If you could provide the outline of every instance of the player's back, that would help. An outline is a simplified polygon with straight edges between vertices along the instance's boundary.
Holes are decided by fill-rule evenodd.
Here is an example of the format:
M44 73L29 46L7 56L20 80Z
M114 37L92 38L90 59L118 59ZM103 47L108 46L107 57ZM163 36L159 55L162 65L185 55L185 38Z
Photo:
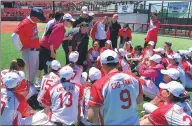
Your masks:
M51 121L56 122L58 121L67 125L71 125L75 123L77 121L78 109L79 100L80 100L83 94L83 93L81 90L81 89L80 85L69 82L66 82L58 84L50 90L51 102Z
M2 89L1 90L1 125L15 125L20 124L20 123L19 119L18 121L16 117L20 115L20 114L17 110L19 106L19 102L16 97L13 93L14 92L8 91L4 88Z
M72 67L74 72L74 76L72 77L71 82L79 84L81 84L81 77L83 70L84 69L80 66L78 65L74 65L76 66Z
M107 125L116 125L114 124L123 125L137 125L139 124L139 120L136 109L137 109L137 104L136 100L140 92L140 88L138 80L132 76L125 73L117 73L113 75L105 82L104 86L103 84L102 94L104 99L104 103L100 111L102 116L104 117L104 124Z
M41 86L40 90L45 90L54 85L58 83L59 83L59 81L60 79L58 75L52 72L51 72L48 74L44 75L42 79Z

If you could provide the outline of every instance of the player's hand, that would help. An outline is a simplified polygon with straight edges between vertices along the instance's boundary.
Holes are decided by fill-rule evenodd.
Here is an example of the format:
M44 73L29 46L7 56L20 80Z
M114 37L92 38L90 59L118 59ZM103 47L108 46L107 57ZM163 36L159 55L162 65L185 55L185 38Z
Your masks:
M141 121L149 117L149 114L145 115L139 120Z
M73 36L71 35L69 35L68 38L68 40L72 40Z
M25 47L22 47L20 51L25 52L29 49Z
M55 59L56 56L54 52L51 52L51 57Z

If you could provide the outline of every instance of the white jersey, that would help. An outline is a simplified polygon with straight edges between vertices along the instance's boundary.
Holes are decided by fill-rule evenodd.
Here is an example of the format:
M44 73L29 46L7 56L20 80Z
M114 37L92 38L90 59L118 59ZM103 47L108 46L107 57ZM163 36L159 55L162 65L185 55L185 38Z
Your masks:
M0 82L2 86L2 78L5 74L9 72L9 70L7 69L3 70L2 70L0 74Z
M74 75L71 80L72 83L81 84L81 77L83 70L84 69L80 66L76 65L73 67L72 66L74 73Z
M125 72L131 72L131 69L129 63L124 59L120 59L120 62L119 63L124 73Z
M24 110L25 111L28 107L28 105L25 98L21 95L16 95L12 92L11 91L7 91L4 87L2 90L1 88L1 125L22 125L22 121L21 112L22 114Z
M192 125L192 116L191 118L192 111L188 103L186 102L183 103L179 102L175 104L174 103L165 105L157 109L153 112L151 114L148 119L149 119L150 122L154 125Z
M39 103L40 101L42 96L45 91L46 90L55 85L56 83L57 85L60 81L60 80L59 76L52 72L51 72L48 74L44 75L41 82L41 86L39 94L37 100L38 98Z
M57 84L45 91L45 92L42 98L41 99L41 103L46 104L44 105L50 106L51 112L50 110L49 116L49 120L53 122L58 122L67 125L71 125L75 123L77 121L78 111L79 100L81 100L83 95L83 92L80 86L80 85L69 82L67 82L63 83Z
M97 81L96 81L92 87L91 92L91 96L89 101L89 105L92 106L96 107L100 107L100 121L101 125L127 125L125 124L134 125L139 125L139 117L138 117L136 109L137 109L137 104L136 100L142 90L141 86L135 76L131 73L127 74L128 73L116 72L112 72L114 73L110 73Z

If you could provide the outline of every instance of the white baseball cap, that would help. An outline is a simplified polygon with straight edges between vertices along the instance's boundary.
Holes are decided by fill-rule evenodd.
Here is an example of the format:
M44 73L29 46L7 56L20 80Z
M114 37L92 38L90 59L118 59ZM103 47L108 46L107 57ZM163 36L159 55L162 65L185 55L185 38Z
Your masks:
M160 63L162 59L163 58L159 55L155 54L153 56L148 59L151 60L155 62L156 63Z
M79 57L79 53L76 51L74 51L70 53L69 57L69 61L75 63L77 62Z
M165 50L164 49L159 47L160 48L153 49L154 52L158 52L162 54L166 53L165 52Z
M112 45L112 44L111 40L107 40L106 42L108 45Z
M172 54L174 55L170 55L166 56L170 59L173 59L177 61L177 62L181 62L182 59L181 56L177 53Z
M73 70L70 66L65 66L62 68L61 69L59 72L59 73L61 80L63 78L67 80L70 80L73 76L74 75Z
M150 41L149 40L148 45L154 46L155 42L154 41Z
M127 41L126 44L128 44L132 45L132 41Z
M119 48L119 51L118 51L121 56L124 57L127 53L123 48Z
M74 22L75 20L76 19L72 18L72 15L68 13L66 13L65 15L64 13L63 20L70 20Z
M119 60L118 57L117 53L115 51L107 49L106 51L105 49L105 51L101 53L100 57L102 65L103 64L114 63L118 63Z
M84 84L87 80L88 76L87 72L83 72L81 75L81 84Z
M6 88L10 89L14 88L19 85L19 84L22 80L22 77L17 73L13 71L14 72L9 72L5 74L2 78L2 80L3 84L7 87Z
M167 83L160 83L159 87L162 89L166 89L167 90L171 93L176 97L180 97L181 94L184 94L185 90L185 89L182 84L176 81L172 81L166 84Z
M61 67L61 65L59 61L55 60L53 60L52 62L51 60L50 67L54 70L59 70Z
M92 11L91 13L90 11L89 16L94 16L95 15Z
M192 51L188 50L186 50L185 53L186 56L191 57L192 55Z
M81 10L84 14L87 14L88 13L88 9L87 6L83 6Z
M173 80L177 80L180 76L180 72L176 69L175 68L171 68L167 70L161 70L161 73L165 75L167 75L173 79Z
M89 78L92 82L93 81L97 80L101 78L101 74L100 70L94 67L92 67L91 69L90 67L89 74Z
M179 50L177 51L181 56L185 56L185 50Z

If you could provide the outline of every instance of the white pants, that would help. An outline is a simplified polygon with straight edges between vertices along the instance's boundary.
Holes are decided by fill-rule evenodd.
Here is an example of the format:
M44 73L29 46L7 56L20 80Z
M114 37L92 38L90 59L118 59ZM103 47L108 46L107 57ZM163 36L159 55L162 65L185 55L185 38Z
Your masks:
M49 122L48 117L44 112L44 110L38 112L34 115L29 117L24 118L23 117L21 121L22 123L20 124L25 125L51 125L53 124Z
M34 86L35 85L30 85L29 92L26 97L26 99L28 99L32 96L36 94L38 94L38 92Z
M144 103L143 106L144 111L149 114L151 113L158 108L157 106L151 103Z
M147 97L151 99L155 98L159 93L159 90L156 85L153 84L153 85L149 87L145 85L142 85L143 94Z
M26 65L27 80L28 80L33 83L34 79L38 69L39 65L39 51L31 51L29 48L26 52L22 52L22 57Z

